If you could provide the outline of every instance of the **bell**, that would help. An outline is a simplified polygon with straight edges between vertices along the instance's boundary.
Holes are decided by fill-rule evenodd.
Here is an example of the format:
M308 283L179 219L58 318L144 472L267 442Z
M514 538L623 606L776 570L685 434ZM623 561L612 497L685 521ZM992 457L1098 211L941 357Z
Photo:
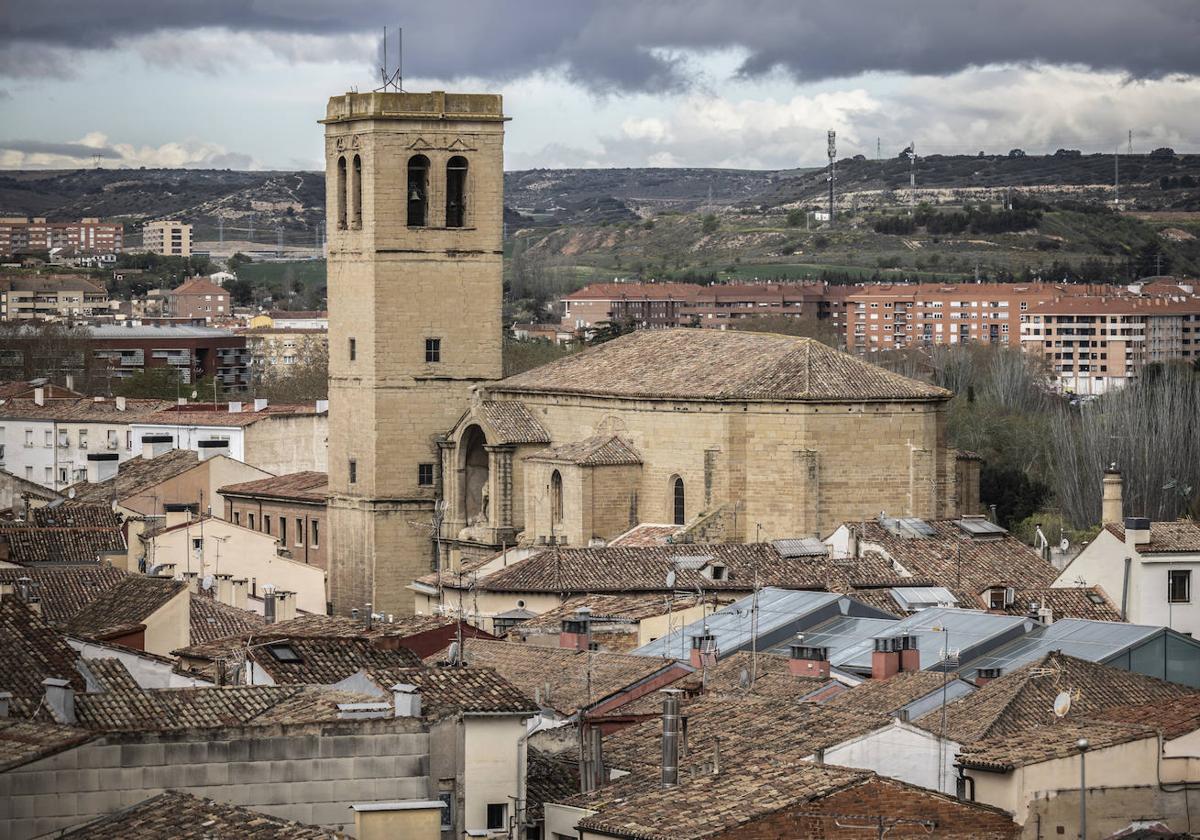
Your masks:
M410 201L422 201L423 197L420 192L420 191L415 188L411 190L409 198Z

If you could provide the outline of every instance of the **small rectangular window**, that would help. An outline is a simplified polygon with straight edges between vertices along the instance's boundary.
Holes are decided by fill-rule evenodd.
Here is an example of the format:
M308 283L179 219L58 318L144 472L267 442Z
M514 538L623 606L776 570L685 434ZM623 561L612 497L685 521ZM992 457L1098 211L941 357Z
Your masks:
M311 545L314 549L319 546L319 521L315 519L311 521Z
M1190 588L1191 570L1168 570L1168 599L1170 603L1190 603Z
M283 516L279 516L279 536L281 545L286 546L287 538L287 519Z
M252 513L248 513L248 528L254 531L255 527L255 515Z
M235 525L240 525L240 512L235 511L233 514L233 521Z
M432 486L434 482L434 465L431 463L422 463L418 465L418 484L421 486Z
M356 361L356 338L349 338L348 343L349 361Z
M426 338L425 343L425 359L426 363L439 363L441 360L440 356L441 344L440 338Z
M348 478L350 484L355 484L357 480L357 464L355 459L350 459L348 464L349 480Z
M262 515L263 531L268 534L271 534L271 517L268 515Z
M304 535L304 519L299 517L295 518L295 537L297 546L303 546L305 542Z
M492 830L502 829L506 828L507 818L507 803L489 803L487 806L487 829Z

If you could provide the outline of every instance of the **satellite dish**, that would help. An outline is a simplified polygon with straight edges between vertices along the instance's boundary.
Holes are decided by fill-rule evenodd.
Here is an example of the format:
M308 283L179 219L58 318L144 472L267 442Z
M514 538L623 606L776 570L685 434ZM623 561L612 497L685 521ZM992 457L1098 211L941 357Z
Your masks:
M1062 691L1056 696L1053 707L1054 714L1058 718L1062 718L1066 716L1070 710L1072 701L1071 695L1069 691Z
M675 586L677 577L674 568L668 571L666 578L666 585L668 589L673 589Z
M1071 545L1070 540L1064 537L1060 542L1060 550L1064 553L1068 551Z
M208 590L212 588L214 581L214 577L210 574L204 576L201 585L204 590Z

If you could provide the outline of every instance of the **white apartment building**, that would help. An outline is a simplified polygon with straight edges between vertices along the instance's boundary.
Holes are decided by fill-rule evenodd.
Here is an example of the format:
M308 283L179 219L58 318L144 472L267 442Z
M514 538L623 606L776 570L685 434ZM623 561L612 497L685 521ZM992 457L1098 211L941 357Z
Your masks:
M131 424L170 404L163 401L143 399L74 397L48 399L39 387L32 398L11 399L0 402L0 469L53 490L60 490L81 480L102 480L116 470L118 464L136 455ZM115 457L96 457L102 454Z

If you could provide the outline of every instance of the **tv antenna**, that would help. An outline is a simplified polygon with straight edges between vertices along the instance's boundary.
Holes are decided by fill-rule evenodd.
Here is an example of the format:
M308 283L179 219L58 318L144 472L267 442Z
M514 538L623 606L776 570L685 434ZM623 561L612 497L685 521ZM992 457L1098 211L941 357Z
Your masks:
M398 47L398 54L397 63L394 69L389 66L388 59L388 40L387 27L383 26L382 58L384 62L380 68L381 86L375 89L376 92L385 92L389 90L400 92L404 92L402 70L403 48L402 42L403 32L402 27L398 27L397 41Z

